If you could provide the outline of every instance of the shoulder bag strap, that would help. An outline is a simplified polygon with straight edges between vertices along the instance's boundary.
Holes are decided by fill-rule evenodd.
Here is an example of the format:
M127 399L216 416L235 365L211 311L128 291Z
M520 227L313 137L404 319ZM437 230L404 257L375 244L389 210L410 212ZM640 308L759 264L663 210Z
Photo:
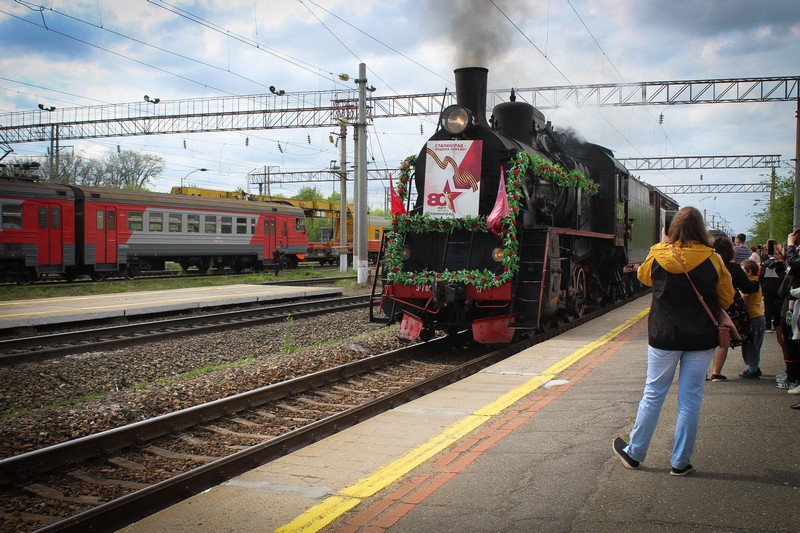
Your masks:
M705 302L704 299L694 284L686 268L684 263L672 244L670 244L670 247L677 260L683 269L691 285L699 299L701 303L710 317L715 326L719 328L719 323Z

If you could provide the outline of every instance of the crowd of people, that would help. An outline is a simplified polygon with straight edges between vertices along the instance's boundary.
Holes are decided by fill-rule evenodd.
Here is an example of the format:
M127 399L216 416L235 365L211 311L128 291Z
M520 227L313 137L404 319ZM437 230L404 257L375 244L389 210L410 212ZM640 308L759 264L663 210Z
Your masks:
M722 382L729 380L722 372L730 349L721 347L720 331L730 328L737 332L731 338L731 347L740 346L744 364L739 379L761 379L761 350L767 332L774 332L783 354L786 371L776 375L776 386L800 401L800 254L800 229L789 235L784 246L772 239L765 245L747 247L746 234L738 234L733 238L722 235L711 241L701 214L695 207L685 207L678 211L664 232L662 242L655 244L637 272L639 281L653 289L648 325L647 373L643 392L628 442L618 436L612 443L612 450L626 468L636 469L645 458L665 400L678 368L678 414L675 425L670 475L684 476L694 471L690 461L696 440L705 381ZM791 409L800 410L800 402L790 404Z
M800 297L800 229L788 235L785 245L770 239L765 245L747 247L745 234L737 234L734 239L722 236L715 239L714 248L724 260L732 278L735 291L734 303L726 309L737 324L737 299L741 298L745 304L749 324L742 324L743 339L741 343L742 356L746 366L738 377L742 379L759 379L762 375L760 367L760 351L767 332L774 332L783 355L786 370L776 376L776 386L795 396L800 400L800 303L794 304ZM724 381L728 379L721 372L728 351L717 347L717 353L724 352L714 358L711 374L707 379L711 381ZM800 401L789 405L793 409L800 410Z

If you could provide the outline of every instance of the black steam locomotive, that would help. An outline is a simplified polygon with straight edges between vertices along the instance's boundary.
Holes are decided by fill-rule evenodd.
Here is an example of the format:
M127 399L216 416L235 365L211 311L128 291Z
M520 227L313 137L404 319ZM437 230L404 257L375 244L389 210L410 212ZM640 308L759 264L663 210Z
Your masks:
M495 107L488 124L485 117L488 69L476 67L455 70L457 104L443 110L438 129L418 154L405 159L396 189L392 189L393 219L380 272L383 283L381 310L390 320L401 322L401 338L427 338L437 329L452 332L470 328L475 340L484 343L510 342L517 334L542 329L557 321L583 315L587 307L616 300L639 288L634 271L660 236L665 212L679 208L672 199L633 177L608 149L555 130L539 110L514 98ZM410 207L410 187L416 186L416 202Z

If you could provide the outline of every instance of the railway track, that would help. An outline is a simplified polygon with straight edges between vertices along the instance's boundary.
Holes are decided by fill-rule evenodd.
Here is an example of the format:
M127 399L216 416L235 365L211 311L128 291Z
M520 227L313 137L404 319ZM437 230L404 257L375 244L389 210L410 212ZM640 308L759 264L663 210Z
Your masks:
M464 336L452 336L386 353L266 387L5 459L0 462L0 515L14 531L28 531L43 526L42 531L100 531L117 529L250 469L366 419L463 378L518 351L592 319L624 303L620 303L496 351L480 345L469 345L470 357L464 358Z
M92 350L115 349L143 342L148 342L183 336L214 332L283 321L288 317L306 317L334 311L366 307L369 303L370 295L317 299L279 305L261 306L174 318L156 318L151 320L119 325L106 325L42 335L4 339L0 340L0 366L37 361Z

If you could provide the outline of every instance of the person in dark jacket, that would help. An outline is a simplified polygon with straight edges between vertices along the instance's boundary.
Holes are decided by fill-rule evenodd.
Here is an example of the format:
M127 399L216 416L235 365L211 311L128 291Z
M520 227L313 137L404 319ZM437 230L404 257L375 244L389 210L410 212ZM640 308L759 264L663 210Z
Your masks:
M714 240L713 248L717 252L724 262L731 276L735 298L741 298L741 295L737 295L736 291L745 294L751 294L757 292L760 287L758 281L753 281L749 280L741 265L735 262L734 248L732 242L726 237L721 237ZM727 377L722 374L722 369L726 361L728 352L728 348L717 347L713 358L712 367L711 381L716 382L726 381ZM744 302L741 302L743 312L745 307ZM727 311L731 312L730 307Z
M690 462L696 440L706 372L718 343L718 330L692 287L692 282L712 312L730 307L734 293L730 275L723 261L713 250L701 213L694 207L683 207L675 216L665 240L653 246L637 273L639 281L653 288L651 307L648 319L648 356L647 375L635 422L629 438L630 444L618 437L613 441L612 449L626 468L637 468L645 458L665 400L679 364L678 410L671 461L671 475L685 476L694 470Z
M282 268L283 264L283 254L282 250L277 246L273 251L274 273L275 276L278 276Z
M792 332L791 327L786 321L782 321L783 347L786 369L786 388L791 391L796 387L800 386L800 342L792 339ZM787 236L787 245L785 251L785 261L788 268L787 276L791 276L790 289L800 288L800 250L798 246L800 239L800 229ZM788 311L789 301L793 299L790 295L786 296L784 308L784 313ZM791 409L800 409L800 402L790 405ZM794 305L798 305L798 301L794 301Z
M784 278L786 267L781 257L777 254L776 243L770 239L767 249L767 258L763 260L759 276L759 282L762 288L764 303L764 313L767 331L777 329L783 317L780 316L780 312L781 302L777 295L780 286Z

